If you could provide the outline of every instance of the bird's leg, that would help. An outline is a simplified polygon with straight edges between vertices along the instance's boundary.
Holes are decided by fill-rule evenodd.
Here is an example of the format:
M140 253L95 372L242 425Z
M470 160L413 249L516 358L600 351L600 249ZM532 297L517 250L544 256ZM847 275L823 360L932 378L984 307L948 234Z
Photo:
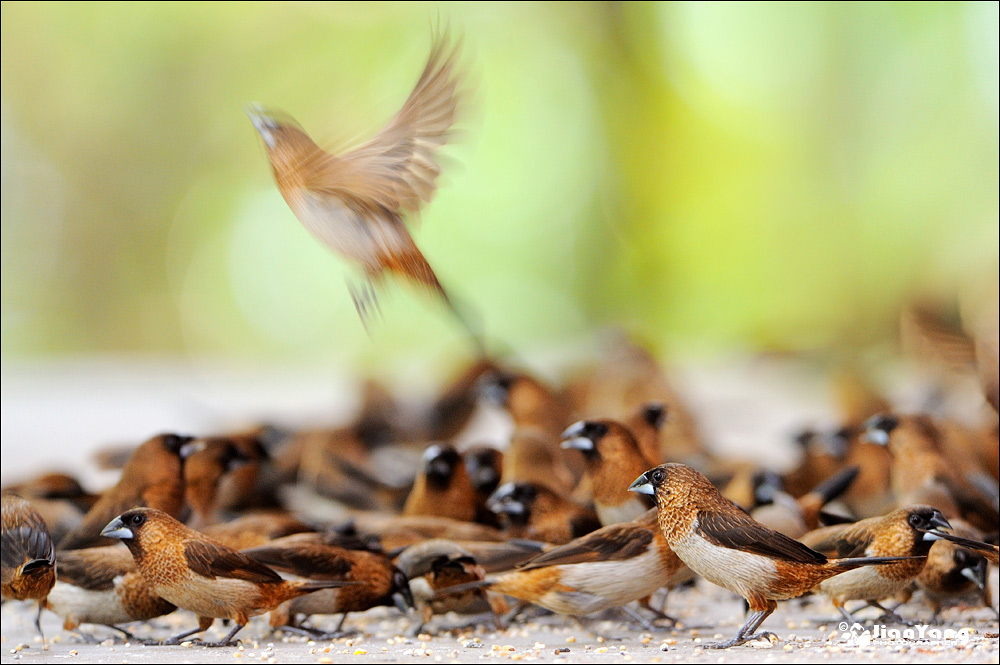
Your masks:
M206 629L198 626L197 628L175 635L159 643L162 645L174 645L179 644L186 638L197 633L201 632Z
M359 632L354 630L350 631L344 631L343 628L348 612L344 612L334 631L321 634L319 638L326 640L332 640Z
M652 595L645 598L638 600L637 604L651 612L655 617L654 621L659 620L664 620L670 622L671 627L676 627L678 623L678 620L665 613L666 605L666 599L664 598L661 611L652 606Z
M223 639L217 642L204 642L200 645L207 647L219 647L232 646L236 643L232 640L235 634L245 627L245 624L236 623L233 628Z
M704 648L723 649L740 645L754 638L754 632L770 614L774 611L775 607L769 606L764 609L756 611L749 617L733 639L723 643L707 644ZM764 637L772 633L762 633L759 637Z
M913 624L900 616L893 611L885 607L876 601L871 600L867 602L867 606L874 607L882 611L883 613L879 620L905 625L913 625Z
M43 650L48 650L48 645L40 624L43 607L43 601L38 601L38 611L35 620L34 624L39 635L42 639L43 645Z
M849 625L853 625L855 623L855 619L851 613L847 611L843 605L836 605L836 607L845 619Z
M627 605L621 607L622 610L641 625L645 629L648 631L654 631L656 627L635 610Z

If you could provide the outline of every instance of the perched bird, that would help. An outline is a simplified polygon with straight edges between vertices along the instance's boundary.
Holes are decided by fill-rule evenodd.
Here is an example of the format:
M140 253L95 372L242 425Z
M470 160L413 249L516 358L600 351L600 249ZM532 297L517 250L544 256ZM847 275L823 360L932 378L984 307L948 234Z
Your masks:
M116 485L102 493L100 498L87 513L79 526L64 537L57 545L60 550L78 549L87 547L104 546L112 544L101 537L101 529L122 512L137 506L144 506L163 511L174 517L178 517L184 505L184 482L181 449L192 437L169 434L160 434L141 444L133 453L123 468L121 477Z
M592 510L563 497L543 484L520 482L501 485L490 498L488 508L499 515L505 534L513 538L524 538L543 541L547 543L562 544L596 530L602 526L597 514Z
M970 550L950 541L942 539L933 542L929 551L927 561L916 580L916 587L921 590L931 606L935 619L940 612L943 604L948 599L974 594L983 605L990 606L990 595L986 586L988 567L988 562L983 553ZM958 525L953 522L953 530L959 530Z
M121 539L130 551L141 574L152 592L176 606L193 612L199 616L199 627L171 638L168 642L175 643L187 636L207 629L215 618L230 619L235 625L223 640L210 646L225 646L233 643L233 638L248 622L250 617L270 611L287 601L319 590L354 584L340 580L308 581L286 581L275 571L242 553L190 529L163 511L149 508L134 508L113 519L101 532L104 537Z
M667 544L657 525L657 516L653 509L637 520L610 525L545 552L512 571L488 577L482 582L465 584L439 591L437 597L453 592L482 587L526 601L560 614L584 615L614 607L622 607L631 602L645 598L661 587L669 584L682 572L683 564ZM648 621L633 615L648 627Z
M186 522L193 528L200 530L215 521L219 484L226 474L248 464L252 459L242 451L228 437L206 437L191 441L182 447L181 456L184 460L183 470L185 499L193 514Z
M406 613L414 604L406 576L394 566L386 555L378 552L348 549L332 544L330 535L304 533L277 539L265 545L245 550L242 554L278 570L311 580L347 580L351 586L327 589L299 598L294 598L271 610L270 626L302 630L315 635L323 633L300 627L297 619L298 615L341 614L341 618L333 634L324 634L328 639L340 634L349 612L362 612L378 606L394 606Z
M492 521L487 516L485 501L473 485L461 455L449 444L435 444L427 447L423 455L421 467L401 512L405 516L438 516L464 521Z
M40 618L45 599L56 581L56 563L54 547L45 522L27 500L11 494L3 494L0 505L2 512L0 540L2 544L2 576L0 590L3 600L35 600L38 604L35 627L44 639L40 624Z
M859 473L859 467L847 467L833 475L796 500L780 488L780 477L768 475L769 480L756 488L757 506L750 513L755 520L766 526L793 538L798 538L819 527L823 507L846 491ZM778 487L771 483L777 477Z
M630 521L646 513L651 506L651 502L627 491L628 483L654 463L643 456L634 437L628 429L618 422L610 420L577 421L562 433L562 448L581 451L586 462L586 476L589 480L596 512L603 526L615 523Z
M998 498L1000 491L995 480L978 466L974 458L960 454L945 454L947 445L944 440L942 428L929 417L921 415L879 414L865 422L865 435L871 442L886 446L892 456L891 473L892 488L897 501L904 505L916 503L934 505L948 517L961 517L977 528L988 531L995 529L1000 517Z
M200 531L206 535L235 549L242 549L262 545L274 539L294 534L313 531L312 527L287 513L275 511L267 512L249 512L235 519L210 525Z
M455 542L441 539L432 539L406 548L396 559L396 565L406 575L421 622L414 630L414 634L419 633L423 626L431 621L433 615L453 611L460 614L475 614L492 613L495 619L509 611L507 604L499 595L488 596L485 590L479 588L471 589L464 593L435 598L434 594L439 590L485 578L485 571L471 552Z
M742 644L751 639L759 626L777 607L776 601L800 596L813 588L823 580L857 567L911 560L906 557L870 557L850 559L830 559L798 542L758 523L729 500L725 499L706 477L685 464L667 463L649 470L638 477L630 486L629 490L654 496L657 506L657 520L668 545L691 570L713 583L733 591L746 599L752 613L733 639L710 647L725 648Z
M852 624L855 619L844 606L845 601L860 600L881 610L894 620L901 620L878 602L905 589L923 570L932 542L926 535L927 531L938 532L952 527L939 510L929 506L917 505L898 509L884 516L870 518L851 524L844 524L821 528L804 535L800 540L806 545L824 554L845 557L917 556L925 558L888 566L874 566L852 570L820 582L818 588L829 597L834 606Z
M933 532L927 534L930 540L939 539L947 540L965 548L980 552L992 563L996 565L1000 564L1000 547L996 544L992 544L971 539L952 534Z
M115 629L130 639L135 639L133 635L119 625L139 621L145 621L174 611L176 606L153 593L146 581L139 572L133 556L126 547L118 544L110 546L60 552L57 580L45 603L45 607L64 619L64 630L74 630L81 624L99 624Z
M361 266L367 281L361 290L351 289L356 307L367 329L368 316L377 303L374 289L388 271L396 273L438 294L462 322L466 323L414 241L403 220L405 213L414 217L433 196L441 169L435 152L452 138L451 128L458 109L460 83L456 64L458 48L450 46L446 33L436 37L423 73L400 111L371 141L349 152L334 156L321 149L292 118L282 113L268 111L254 103L245 109L264 142L278 189L296 217L323 245Z

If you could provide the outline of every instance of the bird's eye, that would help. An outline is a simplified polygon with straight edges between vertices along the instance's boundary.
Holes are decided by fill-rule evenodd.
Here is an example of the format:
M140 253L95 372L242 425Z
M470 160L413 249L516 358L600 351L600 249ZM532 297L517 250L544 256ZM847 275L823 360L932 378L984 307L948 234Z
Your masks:
M130 521L132 525L137 526L141 525L146 519L144 515L140 514L136 514L131 517Z
M922 526L924 522L923 518L918 514L912 514L909 518L910 525L916 528Z
M650 477L653 482L657 484L661 483L665 478L665 472L660 469L657 469L652 472Z

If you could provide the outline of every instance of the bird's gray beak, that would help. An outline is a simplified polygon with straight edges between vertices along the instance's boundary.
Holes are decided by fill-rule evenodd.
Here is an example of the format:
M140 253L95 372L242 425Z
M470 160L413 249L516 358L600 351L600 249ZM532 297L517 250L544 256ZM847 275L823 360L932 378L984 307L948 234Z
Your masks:
M121 517L116 517L102 530L100 535L109 538L126 539L130 539L134 537L133 533L130 529L126 528L120 518Z
M935 531L926 531L927 530L923 531L923 535L922 541L930 541L945 540L944 536L940 533Z
M934 527L935 531L942 528L950 530L952 528L950 524L944 516L939 511L935 511L930 520L929 521Z
M646 473L643 473L628 487L628 491L636 492L642 494L655 495L655 491L653 485L649 480Z
M244 110L251 120L254 126L261 135L268 148L274 148L276 141L273 132L275 124L271 117L261 105L257 103L249 103L244 105Z
M887 446L889 442L889 434L885 431L881 429L869 429L864 432L863 438L870 443L871 443L883 446Z
M585 421L579 421L566 429L561 435L562 441L560 445L564 449L574 449L586 452L590 452L594 450L595 446L592 440L583 435L585 430Z

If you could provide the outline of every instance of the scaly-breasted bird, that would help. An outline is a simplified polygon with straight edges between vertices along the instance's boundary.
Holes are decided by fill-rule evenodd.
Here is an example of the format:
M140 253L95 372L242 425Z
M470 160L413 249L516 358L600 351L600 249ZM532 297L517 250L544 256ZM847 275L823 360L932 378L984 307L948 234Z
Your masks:
M413 216L433 197L441 168L435 156L438 149L450 140L458 106L459 79L456 62L458 47L451 47L446 33L435 38L425 69L402 108L383 130L367 143L351 151L335 156L321 149L290 116L269 111L254 103L245 110L263 138L279 191L299 221L325 246L361 266L368 282L359 291L351 287L353 301L367 330L368 315L377 305L374 288L386 272L395 272L437 293L466 324L403 223L404 213Z
M842 559L830 559L803 544L758 523L729 500L724 498L706 477L684 464L667 463L645 472L632 483L628 489L653 496L657 505L658 524L670 548L693 571L711 582L741 595L746 599L752 613L733 639L721 644L706 645L712 648L726 648L744 643L753 638L754 632L777 607L777 601L802 595L826 579L861 566L909 561L912 557L865 557Z
M153 593L176 606L193 612L199 616L199 628L170 638L167 643L177 643L186 636L210 628L213 618L231 619L235 625L222 641L205 646L229 646L235 634L247 624L250 617L273 610L286 601L320 590L356 584L350 581L286 581L274 570L240 552L186 527L163 511L147 508L135 508L116 517L102 530L101 535L122 540L131 552L140 573Z
M38 612L35 623L36 628L44 640L40 625L40 615L46 597L52 588L56 579L54 546L45 523L39 514L26 499L10 494L3 494L2 499L2 530L0 534L2 545L2 582L0 590L3 599L34 600L38 601Z

